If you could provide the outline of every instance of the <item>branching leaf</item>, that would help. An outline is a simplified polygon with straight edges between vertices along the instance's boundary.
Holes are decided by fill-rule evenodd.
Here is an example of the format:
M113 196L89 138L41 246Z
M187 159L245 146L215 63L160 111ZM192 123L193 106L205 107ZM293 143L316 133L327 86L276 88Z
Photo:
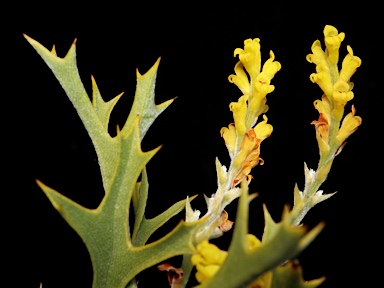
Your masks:
M133 245L130 234L129 219L130 202L134 193L143 193L140 197L135 194L134 204L138 220L137 232L142 240L148 237L168 219L179 212L184 206L185 200L178 202L166 211L153 219L144 221L144 213L147 195L148 184L146 178L145 166L160 148L147 152L142 152L140 143L149 127L155 119L173 100L168 101L160 105L154 105L154 91L156 74L159 61L144 75L138 74L137 89L133 107L125 125L121 131L117 131L117 136L113 138L108 134L108 123L110 114L120 95L108 102L104 102L92 77L93 97L92 104L80 79L76 64L75 42L63 59L56 56L55 48L50 51L34 40L25 35L25 37L40 55L59 81L78 113L94 145L99 161L106 193L100 205L95 209L88 209L78 204L51 188L38 181L37 182L49 199L54 207L83 240L90 254L94 272L93 288L100 288L110 287L123 288L141 271L176 255L189 254L195 252L192 243L193 236L200 222L190 223L181 222L172 231L162 238L148 245L144 245L145 241L141 241L141 245ZM143 170L143 183L137 186L137 180Z
M94 145L99 162L105 191L108 189L117 160L118 146L116 139L111 137L106 129L110 113L116 103L122 94L117 96L107 103L103 101L99 92L95 81L93 79L93 105L83 85L77 68L76 59L76 41L74 41L67 54L64 58L57 57L55 48L50 51L33 39L24 34L24 36L33 47L52 71L56 77L74 106L90 137ZM160 58L146 74L142 75L137 71L138 78L134 103L126 122L122 130L123 135L127 133L131 128L136 116L140 114L140 139L142 139L150 126L154 121L173 101L169 100L159 105L155 105L154 100L154 91L157 72Z

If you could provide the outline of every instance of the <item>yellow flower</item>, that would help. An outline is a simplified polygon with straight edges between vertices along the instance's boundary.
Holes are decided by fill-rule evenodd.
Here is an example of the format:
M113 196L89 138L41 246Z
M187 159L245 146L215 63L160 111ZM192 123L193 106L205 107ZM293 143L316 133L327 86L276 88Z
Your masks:
M238 134L238 136L243 136L246 130L246 126L247 106L247 101L248 95L242 95L238 100L238 102L232 102L230 105L230 109L233 113L233 115L235 123L235 127Z
M328 25L326 25L324 29L325 43L327 50L328 57L331 64L336 64L338 61L339 54L339 50L341 43L344 39L346 34L342 33L338 33L338 31L335 27Z
M223 138L232 160L234 153L236 142L236 131L235 124L231 123L228 127L229 128L225 127L221 128L220 133Z
M234 70L236 75L233 75L233 74L228 77L228 79L230 83L234 83L242 92L244 94L250 94L250 85L248 77L245 72L243 68L244 67L241 61L239 61L235 66Z
M336 139L341 146L349 136L357 130L358 126L360 126L362 122L362 118L358 116L355 116L356 110L352 104L351 112L347 115L346 115L344 119L336 137Z
M260 141L261 144L261 141L267 138L271 135L273 130L273 126L269 124L267 124L268 119L266 115L262 115L264 120L257 124L254 130L257 137Z
M266 104L266 95L274 91L275 87L272 85L270 85L271 81L275 75L281 68L281 64L273 59L275 59L274 53L270 50L270 57L263 66L262 72L253 80L254 84L253 92L249 101L250 103L250 114L256 118L263 113L267 113L268 107Z
M353 51L351 47L348 45L347 47L348 55L344 58L341 71L340 70L339 80L343 80L343 81L348 83L352 75L354 74L358 67L360 67L362 60L358 57L353 55Z
M270 85L270 81L281 68L281 64L279 62L275 61L274 62L275 57L273 51L270 51L270 57L265 63L263 66L263 70L262 71L256 78L255 86L256 90L266 94L270 93L274 90L274 86Z
M254 39L248 39L244 41L244 49L238 48L236 48L234 52L234 56L235 56L239 55L239 59L245 67L251 78L255 78L260 72L261 64L260 45L260 41L259 37Z

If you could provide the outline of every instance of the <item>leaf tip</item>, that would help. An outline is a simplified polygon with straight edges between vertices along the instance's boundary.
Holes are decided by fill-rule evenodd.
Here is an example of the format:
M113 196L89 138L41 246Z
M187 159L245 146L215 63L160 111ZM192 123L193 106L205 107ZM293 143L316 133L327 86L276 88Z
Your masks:
M22 34L25 39L32 45L32 43L35 43L37 41L27 35L23 33L24 34Z

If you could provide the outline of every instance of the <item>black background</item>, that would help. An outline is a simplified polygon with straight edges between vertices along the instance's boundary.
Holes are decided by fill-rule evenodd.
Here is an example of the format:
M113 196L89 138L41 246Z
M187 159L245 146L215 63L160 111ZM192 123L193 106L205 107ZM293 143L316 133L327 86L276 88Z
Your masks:
M123 125L130 109L136 86L135 68L144 74L161 55L156 88L156 104L178 96L177 100L159 117L144 139L143 151L164 145L148 166L150 189L146 216L150 219L184 197L200 194L192 205L205 212L203 194L209 195L217 189L214 162L216 155L223 164L229 165L229 158L219 130L233 121L228 105L242 95L227 79L237 61L233 56L233 49L242 48L244 39L261 38L262 62L268 60L269 50L273 50L282 68L272 81L276 88L268 97L269 110L267 114L274 131L271 137L263 142L260 154L266 165L253 168L250 190L261 195L250 204L250 232L261 238L263 226L262 203L266 204L275 220L279 220L284 205L292 202L294 183L303 188L303 162L315 170L318 159L318 152L314 129L309 123L319 116L312 103L321 96L321 89L308 79L316 67L305 59L314 40L323 40L323 27L328 24L347 34L341 48L341 58L345 57L347 44L352 46L354 53L362 59L362 65L353 77L355 97L348 105L354 104L364 122L335 161L328 179L322 187L326 193L338 192L335 196L312 209L303 222L311 227L324 220L326 228L299 257L306 281L326 275L327 279L321 287L376 287L379 281L377 261L382 253L380 246L381 215L380 211L382 162L380 117L383 101L380 80L383 63L379 48L383 20L377 10L366 1L359 6L315 3L297 4L286 1L263 2L241 1L234 3L203 4L198 2L168 5L151 3L120 6L109 4L101 7L66 4L38 7L34 4L12 8L9 12L14 15L5 27L3 63L4 63L2 108L4 117L2 139L5 159L2 177L2 246L0 287L38 287L41 281L44 287L92 287L92 267L85 247L81 240L54 209L35 182L36 178L86 207L96 208L104 195L95 152L81 122L58 82L40 57L23 37L22 32L50 48L55 44L59 56L63 57L76 37L79 73L87 90L91 94L90 75L94 75L105 101L125 91L111 116L110 133L114 136L117 125ZM138 276L140 287L168 287L165 273L152 267ZM185 216L181 212L149 240L163 236ZM227 249L231 236L230 232L213 242L223 249ZM227 208L231 219L235 221L236 201ZM169 260L175 265L179 264L180 258Z

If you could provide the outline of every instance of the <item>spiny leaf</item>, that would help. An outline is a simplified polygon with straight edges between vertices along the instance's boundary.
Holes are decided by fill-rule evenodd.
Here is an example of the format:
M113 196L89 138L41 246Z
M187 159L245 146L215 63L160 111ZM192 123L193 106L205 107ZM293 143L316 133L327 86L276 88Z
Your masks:
M43 46L38 42L26 35L23 35L26 39L33 47L52 71L56 77L74 106L90 137L94 145L100 166L104 189L106 192L110 184L113 172L116 166L118 150L116 138L112 138L108 133L107 128L110 112L121 95L118 96L108 102L103 101L95 83L93 83L93 106L81 81L78 71L76 61L76 39L73 43L65 57L61 58L57 56L55 48L50 51ZM156 76L159 63L159 59L155 64L146 74L142 75L137 72L138 77L135 98L133 106L125 124L122 130L122 134L127 134L131 127L136 116L140 114L140 139L143 139L144 135L156 118L174 100L169 100L159 105L154 105L154 92Z
M293 261L289 261L283 265L276 267L273 271L272 284L271 288L316 288L325 281L325 277L309 281L304 281L302 277L302 270L301 266Z
M156 62L146 74L142 75L137 71L137 83L136 92L133 104L128 118L122 129L123 134L128 130L134 120L136 115L140 115L140 139L143 139L145 135L149 128L157 117L159 115L175 100L173 99L169 100L159 105L155 105L154 96L155 83L160 57Z
M38 181L39 185L46 194L53 205L74 230L78 233L84 242L90 254L94 272L93 288L99 288L112 287L123 288L140 272L147 268L176 255L189 254L195 252L191 241L200 222L192 223L182 222L168 234L159 240L147 245L133 246L128 221L130 203L139 175L159 148L146 152L141 151L140 143L146 132L155 119L173 100L168 101L160 105L154 105L154 94L155 78L159 61L144 75L138 74L136 97L131 113L121 132L117 131L117 137L111 138L107 131L110 114L120 95L108 102L104 102L93 79L93 105L92 105L79 76L76 64L76 51L74 42L64 59L57 57L55 50L49 51L39 43L25 35L25 37L40 55L59 81L78 113L95 147L99 160L106 194L99 206L92 210L85 208ZM170 217L179 212L184 206L185 201L180 201L162 214L148 221L148 227L144 229L149 236ZM143 197L140 210L144 210L145 202ZM142 190L148 189L142 184Z
M93 287L123 287L141 271L169 258L177 255L193 253L192 237L198 224L181 222L175 229L159 240L147 245L137 247L133 246L129 233L128 217L131 198L137 179L147 163L158 149L147 152L142 152L140 146L139 120L137 116L131 129L125 136L118 131L117 136L119 151L118 160L112 183L105 196L98 208L90 210L83 207L48 187L38 182L40 186L47 195L53 205L81 237L89 251L94 271L94 278ZM180 210L179 206L183 207L184 203L179 203L168 211L165 216L173 214L176 210ZM166 220L159 216L156 226L160 225ZM153 230L157 228L149 227Z
M262 241L265 244L272 239L273 239L279 229L280 229L281 223L278 223L278 224L274 221L269 213L265 204L263 204L264 218L265 223L263 236Z
M93 76L91 77L92 83L92 103L97 115L101 122L103 126L106 133L108 133L108 125L110 117L110 115L114 107L120 98L123 94L123 93L120 94L114 98L107 102L104 102L103 98L102 98L94 77Z
M150 219L143 218L139 229L135 238L133 237L135 246L144 245L153 233L170 219L184 209L186 200L181 200L174 204L165 211L154 218ZM197 196L197 195L193 196L188 199L194 200Z

